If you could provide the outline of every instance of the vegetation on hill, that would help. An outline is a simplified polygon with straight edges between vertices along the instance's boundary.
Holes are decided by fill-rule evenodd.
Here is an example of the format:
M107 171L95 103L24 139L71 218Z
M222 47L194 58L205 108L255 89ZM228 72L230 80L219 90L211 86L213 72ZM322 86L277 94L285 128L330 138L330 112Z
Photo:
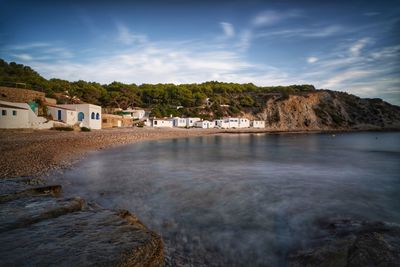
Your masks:
M255 113L260 112L271 97L278 98L284 100L291 94L299 94L316 90L313 85L300 85L265 87L256 86L252 83L242 84L211 81L198 84L144 84L140 85L115 82L103 85L95 82L78 81L74 82L58 79L47 80L29 67L12 62L8 63L0 58L0 84L7 86L25 87L44 92L49 97L54 97L61 103L81 101L94 104L98 104L104 107L115 107L124 108L138 106L146 108L152 108L152 115L158 117L173 115L180 116L199 116L206 118L211 116L216 117L239 114L241 111Z

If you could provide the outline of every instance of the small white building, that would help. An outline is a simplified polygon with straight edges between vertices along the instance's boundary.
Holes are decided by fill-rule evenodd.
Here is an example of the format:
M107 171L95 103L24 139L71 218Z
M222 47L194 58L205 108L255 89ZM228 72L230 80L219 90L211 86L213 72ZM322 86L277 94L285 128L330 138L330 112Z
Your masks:
M173 120L167 119L169 120L165 119L153 119L152 124L153 127L160 128L172 128L173 126Z
M173 120L173 126L176 127L186 127L187 123L187 122L186 118L175 117L171 120Z
M86 127L92 129L101 129L102 124L101 117L102 112L101 107L96 105L90 104L64 104L62 105L57 105L60 107L69 108L67 109L75 110L77 113L77 123L78 121L80 127Z
M133 119L139 119L139 120L145 117L145 110L141 109L125 109L127 110L122 110L123 115L125 116L129 116Z
M251 127L256 128L265 128L265 121L260 121L254 120L252 121L251 122Z
M30 105L26 105L29 107L22 107L13 105L13 103L9 103L5 104L0 102L0 128L6 129L9 128L30 128L28 110Z
M249 120L245 118L239 118L239 127L237 128L249 128L250 126L250 120Z
M226 123L224 119L217 119L213 121L214 123L214 127L217 128L221 128L226 129L224 128L229 128L229 124L227 121Z
M201 120L200 118L196 118L195 116L194 118L188 117L190 118L186 118L186 127L194 127L196 122Z
M214 128L214 122L213 122L206 120L202 120L204 121L199 121L195 122L195 127L197 128L201 128L205 129Z
M62 106L56 105L51 105L47 104L48 112L48 114L52 116L53 120L60 121L61 121L71 126L75 125L78 121L77 116L77 111L73 109Z
M228 118L224 119L224 127L222 128L239 128L239 118Z
M16 103L5 101L0 101L0 128L10 129L23 128L44 129L48 129L54 126L53 121L48 121L46 118L40 117L39 118L27 103Z

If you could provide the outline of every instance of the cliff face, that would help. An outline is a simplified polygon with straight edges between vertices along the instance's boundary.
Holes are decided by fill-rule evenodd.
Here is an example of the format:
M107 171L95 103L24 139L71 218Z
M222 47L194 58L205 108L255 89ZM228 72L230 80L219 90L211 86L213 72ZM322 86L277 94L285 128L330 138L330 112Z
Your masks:
M294 95L290 95L285 97L279 96L274 96L268 99L263 110L255 114L246 113L245 115L253 119L266 120L266 129L287 131L288 130L299 130L303 131L312 130L344 130L357 129L361 130L378 129L400 129L400 107L392 105L379 99L364 99L345 93L326 90L320 90Z

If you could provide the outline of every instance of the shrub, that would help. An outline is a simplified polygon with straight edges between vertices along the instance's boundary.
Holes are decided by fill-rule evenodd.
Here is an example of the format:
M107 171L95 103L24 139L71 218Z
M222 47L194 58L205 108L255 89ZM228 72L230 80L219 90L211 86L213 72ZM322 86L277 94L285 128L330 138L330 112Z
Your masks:
M80 128L81 132L89 132L92 130L90 128L86 127L82 127Z
M51 130L66 131L71 131L75 130L71 127L54 127L50 129L53 129Z

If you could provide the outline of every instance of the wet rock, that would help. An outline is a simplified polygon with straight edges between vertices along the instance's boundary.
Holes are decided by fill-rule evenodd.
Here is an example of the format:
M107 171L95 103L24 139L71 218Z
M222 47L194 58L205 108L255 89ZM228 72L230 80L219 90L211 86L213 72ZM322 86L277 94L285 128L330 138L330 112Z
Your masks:
M391 267L399 266L400 260L400 226L381 222L354 221L345 219L347 220L337 220L329 222L320 223L320 227L324 234L313 240L314 246L306 250L299 251L290 255L290 266L296 267L299 266L333 266L337 267L380 266Z
M68 199L54 196L54 192L61 193L61 187L57 186L32 187L28 184L17 186L23 191L11 192L9 187L3 186L1 192L6 194L0 196L1 201L0 206L0 266L136 266L151 267L164 265L163 246L161 238L142 224L140 220L126 210L113 211L105 209L76 197ZM0 185L5 183L0 180Z
M67 199L60 199L45 197L29 197L31 198L16 199L16 200L0 204L0 233L10 230L18 228L26 227L30 225L43 220L50 219L73 212L82 210L85 204L84 200L79 198Z

